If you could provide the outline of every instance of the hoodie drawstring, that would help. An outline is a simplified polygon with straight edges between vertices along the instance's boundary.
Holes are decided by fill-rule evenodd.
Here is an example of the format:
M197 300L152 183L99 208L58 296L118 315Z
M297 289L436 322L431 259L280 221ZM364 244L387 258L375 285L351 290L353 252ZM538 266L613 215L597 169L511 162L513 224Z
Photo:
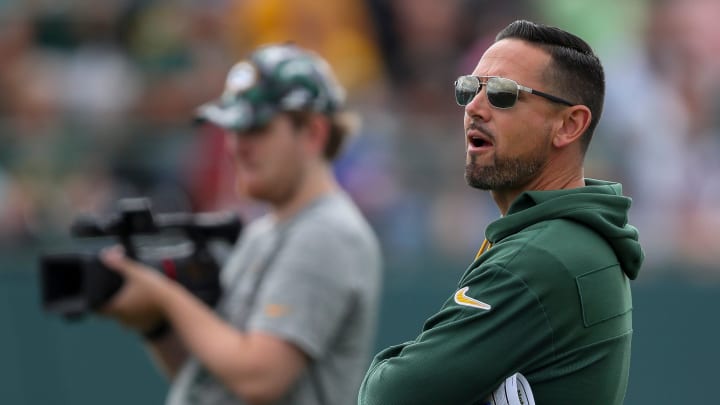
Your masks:
M488 250L492 247L492 243L491 243L486 239L484 239L484 240L482 243L480 248L475 257L475 260L477 260L482 254L483 253Z

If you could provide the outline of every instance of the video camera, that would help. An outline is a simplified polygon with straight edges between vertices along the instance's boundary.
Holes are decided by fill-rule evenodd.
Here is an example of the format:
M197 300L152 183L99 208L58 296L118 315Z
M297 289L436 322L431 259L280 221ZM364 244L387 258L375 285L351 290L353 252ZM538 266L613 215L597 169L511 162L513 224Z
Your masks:
M214 306L221 294L219 278L220 266L209 245L210 240L218 240L229 245L234 243L242 228L242 223L237 215L230 213L170 213L153 215L149 200L142 197L118 200L118 213L103 221L89 217L78 217L71 226L70 233L77 237L115 237L124 247L126 255L164 273L168 277L175 280L210 306ZM40 257L40 279L43 306L46 311L57 314L69 319L78 318L101 307L119 290L123 283L122 276L106 267L101 261L97 253L70 252L45 254ZM164 234L170 232L181 233L184 242L173 245L140 248L134 242L134 236Z

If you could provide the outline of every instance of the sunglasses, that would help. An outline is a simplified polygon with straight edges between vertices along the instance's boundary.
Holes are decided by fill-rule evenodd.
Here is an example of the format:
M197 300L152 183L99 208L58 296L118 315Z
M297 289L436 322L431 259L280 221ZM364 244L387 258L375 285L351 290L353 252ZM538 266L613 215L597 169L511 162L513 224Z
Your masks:
M520 85L513 80L495 76L480 76L466 75L458 78L455 82L455 98L458 105L465 106L469 104L480 91L484 84L487 99L492 106L499 109L508 109L513 107L518 99L519 91L522 91L543 97L551 101L569 106L574 106L575 104L561 98L527 87Z

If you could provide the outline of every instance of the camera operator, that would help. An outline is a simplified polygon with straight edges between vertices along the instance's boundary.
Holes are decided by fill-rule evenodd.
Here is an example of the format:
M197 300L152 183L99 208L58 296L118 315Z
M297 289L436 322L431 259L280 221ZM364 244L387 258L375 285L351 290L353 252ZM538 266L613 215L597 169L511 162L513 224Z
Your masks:
M250 197L269 204L269 212L246 226L221 274L223 294L215 309L206 305L179 284L124 255L121 248L113 248L101 253L104 264L123 275L124 286L101 311L143 335L158 366L172 378L167 404L355 404L359 384L370 359L378 308L381 273L380 249L373 231L347 195L340 189L332 170L332 163L350 132L351 115L343 110L344 92L325 61L317 55L289 43L263 46L231 69L221 99L198 108L199 119L224 130L235 155L241 191Z

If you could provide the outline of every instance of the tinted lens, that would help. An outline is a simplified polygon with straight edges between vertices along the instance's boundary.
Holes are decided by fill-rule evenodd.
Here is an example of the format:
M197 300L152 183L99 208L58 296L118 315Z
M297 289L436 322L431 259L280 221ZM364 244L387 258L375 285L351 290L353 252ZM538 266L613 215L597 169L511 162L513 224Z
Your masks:
M479 79L474 76L460 76L455 82L455 96L457 104L461 106L465 106L470 103L479 91L481 85Z
M486 89L488 100L494 107L504 109L511 108L515 103L518 97L518 88L517 83L509 79L496 77L492 77L487 80Z

